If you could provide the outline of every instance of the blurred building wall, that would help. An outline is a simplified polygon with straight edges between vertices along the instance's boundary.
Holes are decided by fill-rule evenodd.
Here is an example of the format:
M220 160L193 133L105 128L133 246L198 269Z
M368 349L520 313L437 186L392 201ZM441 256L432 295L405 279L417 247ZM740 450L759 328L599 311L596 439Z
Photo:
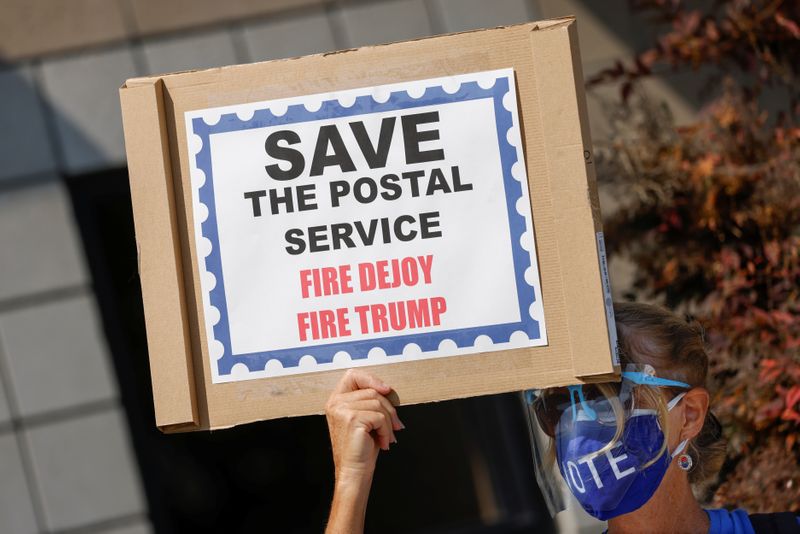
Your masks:
M82 532L139 534L152 530L113 371L75 218L65 182L80 174L124 167L125 157L117 90L127 77L271 59L570 14L577 14L584 68L587 76L646 45L650 36L642 22L629 14L626 0L389 0L328 2L309 0L256 1L178 0L75 0L68 2L5 0L0 7L0 262L0 533ZM669 101L679 120L689 118L695 110L683 90L685 80L660 78L649 82L655 95ZM596 140L609 134L598 99L589 95L591 127ZM599 526L576 516L561 521L565 531L599 532ZM616 291L625 285L630 266L614 266ZM615 208L611 198L602 197L604 210Z

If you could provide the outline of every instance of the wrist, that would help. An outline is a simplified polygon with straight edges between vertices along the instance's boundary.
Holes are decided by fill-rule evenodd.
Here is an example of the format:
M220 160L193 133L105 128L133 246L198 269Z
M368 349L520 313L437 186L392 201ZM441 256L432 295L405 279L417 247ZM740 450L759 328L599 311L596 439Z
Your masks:
M336 489L351 491L358 490L369 490L375 469L355 468L346 468L344 467L336 470L335 475L335 485Z
M372 472L366 472L362 470L337 469L335 475L335 485L332 506L328 524L326 530L326 534L363 534L366 510L372 478Z

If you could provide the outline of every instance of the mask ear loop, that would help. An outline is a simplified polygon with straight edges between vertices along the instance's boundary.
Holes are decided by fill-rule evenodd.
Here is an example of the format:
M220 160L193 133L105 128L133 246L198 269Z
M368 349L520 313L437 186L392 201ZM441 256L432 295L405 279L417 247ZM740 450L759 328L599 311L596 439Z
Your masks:
M677 395L667 403L667 410L668 412L672 410L682 399L686 394L686 392L681 392L681 393Z
M667 405L667 412L671 411L683 398L686 394L686 392L682 392L671 399ZM671 455L671 459L674 459L677 455L681 454L688 444L689 440L690 439L686 439L679 443L679 444Z
M690 439L686 439L679 443L679 444L671 455L671 459L674 459L677 455L681 454L688 444L689 440Z

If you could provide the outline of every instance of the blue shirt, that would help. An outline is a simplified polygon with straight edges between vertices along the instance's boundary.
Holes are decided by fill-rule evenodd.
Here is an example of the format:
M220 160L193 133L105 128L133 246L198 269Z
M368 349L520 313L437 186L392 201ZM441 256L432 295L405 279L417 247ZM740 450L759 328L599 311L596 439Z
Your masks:
M707 509L705 510L710 520L709 534L756 534L746 511L741 509L737 509L731 512L724 509Z

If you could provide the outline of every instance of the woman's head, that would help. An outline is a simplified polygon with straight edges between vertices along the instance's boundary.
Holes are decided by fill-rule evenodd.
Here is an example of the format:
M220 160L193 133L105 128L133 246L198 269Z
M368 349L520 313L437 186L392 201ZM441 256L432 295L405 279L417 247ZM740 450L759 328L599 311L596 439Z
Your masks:
M559 471L572 492L587 512L601 519L609 519L638 509L660 490L671 493L680 484L686 485L687 478L673 460L682 451L688 452L694 462L688 473L688 482L701 483L717 471L724 456L724 448L716 419L709 412L709 394L705 387L709 365L702 330L695 322L683 320L663 308L645 304L621 303L614 305L622 368L622 382L578 385L544 390L529 401L531 420L534 425L534 453L544 462L537 476L544 480L551 460L557 460Z
M665 376L685 382L695 387L705 387L708 370L708 358L702 328L697 322L684 320L664 308L654 305L629 302L619 302L614 304L615 316L621 360L625 363L635 363L648 364L654 367L660 376Z
M688 439L687 451L692 456L693 466L688 475L692 484L705 482L719 470L725 454L725 446L717 420L709 410L706 386L708 370L708 357L702 327L695 321L681 318L661 307L642 303L619 302L614 305L621 361L625 363L649 364L654 368L657 376L688 383L692 387L682 399L680 408L672 411L664 425L672 449L679 442ZM680 392L674 389L672 395Z

